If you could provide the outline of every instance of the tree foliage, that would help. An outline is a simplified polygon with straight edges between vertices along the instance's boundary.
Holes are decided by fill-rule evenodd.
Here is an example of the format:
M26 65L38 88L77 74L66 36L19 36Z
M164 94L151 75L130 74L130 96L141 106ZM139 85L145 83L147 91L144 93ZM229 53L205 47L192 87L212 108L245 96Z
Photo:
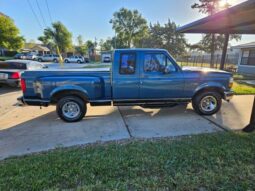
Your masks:
M137 10L129 10L125 8L121 8L121 9L113 14L113 18L109 22L112 23L112 27L116 34L116 41L121 40L123 46L130 47L132 46L141 40L146 34L148 30L147 22Z
M106 39L105 41L102 39L101 39L99 44L101 49L101 51L108 51L113 49L114 45L114 41L113 40L115 39L111 38Z
M56 23L52 23L52 27L51 28L49 27L44 30L44 35L38 38L38 40L42 41L45 45L54 46L54 47L58 46L61 53L65 53L66 51L72 47L72 35L67 29L61 22L54 22Z
M75 46L75 50L78 54L83 55L83 56L87 54L88 50L88 48L86 44L85 42L84 44L83 38L80 34L77 38L78 46Z
M12 19L7 16L3 15L0 15L0 47L12 50L16 50L22 48L22 47L24 43L24 39L20 34L19 30L15 25Z
M184 34L179 33L175 32L177 27L175 23L168 20L167 24L161 25L159 23L153 24L155 25L150 24L149 30L149 34L148 38L145 39L143 43L143 47L154 48L163 48L168 50L172 55L176 56L181 55L185 53L186 41Z

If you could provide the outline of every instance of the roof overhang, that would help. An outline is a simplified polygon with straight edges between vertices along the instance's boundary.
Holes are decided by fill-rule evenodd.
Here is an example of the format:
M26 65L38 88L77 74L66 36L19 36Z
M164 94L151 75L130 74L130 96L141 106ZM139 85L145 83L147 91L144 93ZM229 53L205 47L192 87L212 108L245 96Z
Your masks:
M249 0L242 3L232 7L219 12L215 14L196 21L181 27L177 29L178 32L183 33L210 33L227 34L225 33L232 34L255 34L255 0Z

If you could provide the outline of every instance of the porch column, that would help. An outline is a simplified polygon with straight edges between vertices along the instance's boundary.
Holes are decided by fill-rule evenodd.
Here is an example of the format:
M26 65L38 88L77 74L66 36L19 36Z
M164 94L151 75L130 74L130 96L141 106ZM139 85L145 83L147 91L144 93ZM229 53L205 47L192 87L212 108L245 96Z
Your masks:
M226 33L225 36L224 42L224 46L222 51L222 55L221 59L220 68L222 71L224 68L224 66L226 58L228 44L229 38L229 33Z

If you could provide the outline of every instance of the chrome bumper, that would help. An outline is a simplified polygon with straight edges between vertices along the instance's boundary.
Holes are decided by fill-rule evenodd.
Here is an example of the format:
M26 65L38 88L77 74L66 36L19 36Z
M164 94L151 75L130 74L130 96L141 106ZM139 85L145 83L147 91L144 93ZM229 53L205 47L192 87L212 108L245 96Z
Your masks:
M231 91L224 91L224 100L229 101L233 98L234 94L235 94L234 91L230 90Z

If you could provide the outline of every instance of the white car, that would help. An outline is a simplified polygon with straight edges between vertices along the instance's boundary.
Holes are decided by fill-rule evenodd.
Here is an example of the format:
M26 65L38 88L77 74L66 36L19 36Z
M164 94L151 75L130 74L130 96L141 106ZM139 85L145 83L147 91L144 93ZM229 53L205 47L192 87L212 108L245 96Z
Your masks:
M59 62L59 56L54 54L45 54L47 55L39 56L38 56L37 60L40 62L55 62L55 63Z
M81 56L71 56L64 59L65 64L66 63L83 63L84 62L84 58Z
M35 54L27 54L26 57L26 59L31 60L37 60L37 57L39 57Z

